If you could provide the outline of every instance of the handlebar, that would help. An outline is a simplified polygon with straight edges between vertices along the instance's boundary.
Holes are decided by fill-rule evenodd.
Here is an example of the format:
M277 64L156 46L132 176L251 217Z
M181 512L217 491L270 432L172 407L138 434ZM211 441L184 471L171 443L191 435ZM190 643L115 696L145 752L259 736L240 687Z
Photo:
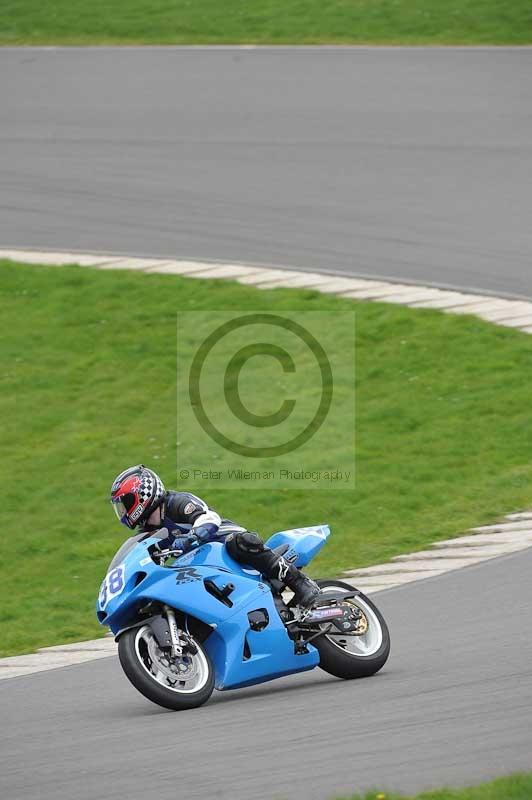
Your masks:
M156 550L154 551L154 555L161 556L169 556L177 554L182 554L184 551L180 549L168 549L164 550Z
M181 549L172 548L164 549L159 549L156 545L152 545L148 550L150 556L154 562L160 565L164 563L168 558L175 557L182 555L184 551Z

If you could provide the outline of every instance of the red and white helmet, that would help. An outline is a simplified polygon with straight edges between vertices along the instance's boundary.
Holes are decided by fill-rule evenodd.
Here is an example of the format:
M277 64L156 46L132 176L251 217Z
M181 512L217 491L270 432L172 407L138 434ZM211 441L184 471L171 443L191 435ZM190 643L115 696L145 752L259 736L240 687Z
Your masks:
M111 490L111 503L120 522L132 530L141 523L146 521L149 517L163 502L165 495L165 488L159 476L144 465L140 464L127 469L118 475L114 481Z

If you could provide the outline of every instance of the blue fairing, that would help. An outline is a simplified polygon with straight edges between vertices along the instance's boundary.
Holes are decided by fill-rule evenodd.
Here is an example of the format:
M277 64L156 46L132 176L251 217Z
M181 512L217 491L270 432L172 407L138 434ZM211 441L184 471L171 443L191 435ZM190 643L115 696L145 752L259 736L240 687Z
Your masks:
M115 633L135 622L141 609L150 600L169 605L210 625L214 630L205 641L204 645L214 665L217 688L233 688L257 683L292 673L313 668L319 661L318 651L310 644L306 654L294 655L294 645L278 613L269 587L255 570L244 568L229 556L224 545L216 542L206 544L178 558L171 567L164 567L154 563L147 550L157 539L149 538L135 544L118 565L114 560L102 585L97 607L98 619ZM206 579L221 589L230 582L235 586L230 595L231 608L205 589ZM266 611L268 623L262 631L251 631L248 613L259 609ZM304 553L310 552L310 540Z
M292 561L299 568L305 567L323 547L330 533L329 525L316 526L292 529L276 533L269 538L266 543L271 548L277 547L284 544L289 544L290 548L285 555L286 559Z

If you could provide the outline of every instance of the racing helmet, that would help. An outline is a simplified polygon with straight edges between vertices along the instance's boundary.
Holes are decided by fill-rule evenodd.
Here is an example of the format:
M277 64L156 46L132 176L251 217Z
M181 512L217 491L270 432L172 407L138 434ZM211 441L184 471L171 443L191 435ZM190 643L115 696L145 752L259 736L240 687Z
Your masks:
M163 503L165 496L165 488L163 482L155 472L140 463L123 471L116 477L112 485L110 500L117 517L122 524L131 529L146 521L155 510Z

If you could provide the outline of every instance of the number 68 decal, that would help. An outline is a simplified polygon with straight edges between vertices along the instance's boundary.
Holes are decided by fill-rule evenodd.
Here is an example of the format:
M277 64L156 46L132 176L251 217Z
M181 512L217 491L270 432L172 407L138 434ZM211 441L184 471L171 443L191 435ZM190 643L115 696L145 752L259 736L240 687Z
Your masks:
M119 595L124 590L124 565L121 564L109 572L102 583L99 598L99 605L101 609L104 609L108 602L113 598Z

